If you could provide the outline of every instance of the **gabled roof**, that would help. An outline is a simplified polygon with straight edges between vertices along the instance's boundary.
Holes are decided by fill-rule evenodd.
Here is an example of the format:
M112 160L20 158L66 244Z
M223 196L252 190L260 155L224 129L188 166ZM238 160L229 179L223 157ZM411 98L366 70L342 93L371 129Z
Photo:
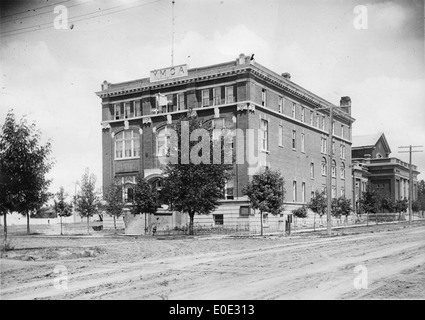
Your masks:
M388 151L388 153L391 153L391 150L388 144L384 134L383 132L377 132L379 133L369 135L353 136L352 139L352 149L374 148L377 144L380 139L382 139L382 144L383 142L384 146Z

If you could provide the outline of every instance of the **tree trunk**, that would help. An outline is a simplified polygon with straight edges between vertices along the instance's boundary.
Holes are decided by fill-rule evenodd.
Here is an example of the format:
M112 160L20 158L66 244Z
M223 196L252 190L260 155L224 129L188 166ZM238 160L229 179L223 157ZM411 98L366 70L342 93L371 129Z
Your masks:
M314 219L313 228L315 232L315 225L316 221L315 223L316 219L316 213L314 213Z
M88 234L90 234L90 233L89 218L91 217L87 216L87 226Z
M30 220L29 211L26 212L27 220L27 234L30 234Z
M260 235L263 236L263 214L261 210L260 213Z
M4 245L6 249L7 237L7 221L6 214L7 216L7 211L5 211L4 214Z
M189 225L189 235L193 235L194 233L193 227L194 213L189 213L190 220Z
M117 216L113 215L114 225L114 233L116 234L117 233L116 226L116 217Z
M61 229L60 234L63 235L62 226L62 214L60 217L60 231Z

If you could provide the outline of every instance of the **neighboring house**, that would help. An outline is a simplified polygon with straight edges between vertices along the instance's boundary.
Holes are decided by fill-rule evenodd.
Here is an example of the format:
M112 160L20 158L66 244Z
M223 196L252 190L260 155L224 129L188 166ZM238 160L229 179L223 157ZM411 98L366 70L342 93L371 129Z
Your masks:
M190 109L213 128L223 128L242 131L246 140L249 128L255 132L255 141L249 141L244 150L246 158L248 146L259 160L250 164L246 161L234 165L234 178L228 182L223 194L222 204L212 216L196 217L195 221L207 224L248 223L254 214L249 208L247 198L243 196L242 189L260 166L267 166L274 170L280 170L285 178L285 209L289 211L308 202L315 190L325 190L329 164L332 166L332 197L345 195L350 199L352 195L351 162L351 133L354 120L351 116L351 101L349 97L342 97L339 106L334 106L334 124L329 123L329 113L326 109L331 103L294 83L288 73L278 74L264 67L248 56L241 54L236 60L224 63L191 69L184 65L151 71L150 77L114 84L103 82L101 91L96 93L102 101L103 187L107 187L113 178L118 178L124 187L124 199L131 201L136 174L141 172L148 181L160 189L163 166L159 160L170 141L170 128ZM333 148L334 158L329 162L329 125L334 131ZM162 209L159 214L171 214Z
M362 167L362 171L356 171L356 184L355 188L356 192L356 197L364 191L366 186L365 180L382 195L389 195L393 201L405 199L409 199L409 164L394 157L390 157L391 150L383 132L372 135L353 136L352 155L353 166ZM419 173L416 166L412 164L413 182L413 201L417 199L417 177ZM359 193L356 191L360 188ZM357 184L361 181L361 185Z

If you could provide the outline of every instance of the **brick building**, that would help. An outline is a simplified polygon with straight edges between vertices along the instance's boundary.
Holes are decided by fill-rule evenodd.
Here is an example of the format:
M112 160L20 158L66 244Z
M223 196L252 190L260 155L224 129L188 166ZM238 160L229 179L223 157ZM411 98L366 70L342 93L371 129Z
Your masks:
M253 165L246 162L234 165L234 178L228 182L222 204L213 215L195 218L201 223L213 224L249 222L256 213L249 209L247 200L242 194L242 188L260 166L268 166L272 169L281 171L285 180L285 210L288 211L309 201L314 191L326 189L327 167L332 164L332 196L346 195L347 199L352 197L351 154L351 129L354 120L351 116L351 101L349 97L342 97L339 106L334 106L333 141L334 160L329 164L328 150L329 114L326 109L331 103L294 83L288 73L278 74L257 63L252 57L241 54L237 59L226 63L191 69L184 65L152 71L150 77L116 84L103 82L101 91L96 93L102 100L103 183L104 187L108 186L113 178L119 178L123 184L126 198L131 198L135 175L141 171L147 180L160 187L162 172L159 157L168 140L168 126L179 119L181 115L191 109L205 121L211 121L214 127L243 130L252 129L259 133L253 146L259 161Z
M371 135L353 136L352 159L354 165L362 168L362 173L356 175L355 186L356 200L361 192L365 191L366 185L365 181L383 195L389 195L393 201L405 199L409 199L409 171L410 167L408 163L404 162L399 159L394 157L390 157L391 150L383 132ZM412 201L417 200L417 177L419 173L416 166L412 164L413 184L413 190Z

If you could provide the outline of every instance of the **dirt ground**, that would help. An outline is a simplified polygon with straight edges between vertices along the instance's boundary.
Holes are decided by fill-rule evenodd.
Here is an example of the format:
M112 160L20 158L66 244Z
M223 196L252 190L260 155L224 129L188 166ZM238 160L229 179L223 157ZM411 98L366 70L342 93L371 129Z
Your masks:
M336 230L331 237L326 237L323 232L293 234L289 237L272 236L239 238L226 236L211 236L162 238L118 236L84 237L12 236L11 244L14 249L3 253L1 260L1 299L183 299L188 300L239 299L248 300L271 299L425 299L425 222L421 221L410 227L405 224L383 225Z

